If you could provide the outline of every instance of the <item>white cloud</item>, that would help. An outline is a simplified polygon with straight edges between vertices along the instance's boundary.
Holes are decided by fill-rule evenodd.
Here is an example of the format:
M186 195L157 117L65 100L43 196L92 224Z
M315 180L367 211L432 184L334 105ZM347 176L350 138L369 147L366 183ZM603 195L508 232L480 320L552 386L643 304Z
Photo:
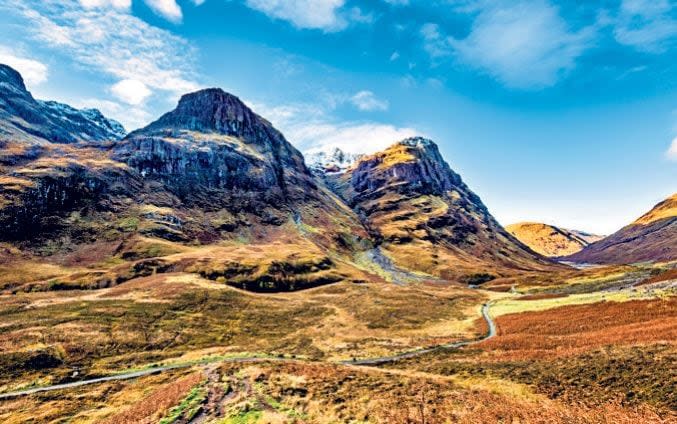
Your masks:
M666 153L667 158L673 161L677 161L677 137L673 139L671 144Z
M345 0L245 0L245 4L249 7L263 13L272 18L288 21L298 28L305 29L321 29L327 31L338 31L344 29L348 23L346 19L341 15L340 10L345 5Z
M177 4L176 0L143 0L153 12L173 22L178 23L183 19L181 7ZM132 0L78 0L81 5L86 9L103 8L110 8L127 10L131 8ZM197 5L204 3L204 0L193 0L193 3Z
M126 79L114 84L111 88L111 92L114 96L128 104L134 105L138 105L144 102L152 93L144 83L140 81L131 79Z
M16 54L10 49L0 45L0 63L8 65L16 70L21 74L28 86L38 85L46 81L48 77L48 66L43 63L33 59L26 58Z
M359 154L367 154L382 150L396 142L405 138L423 134L410 127L400 127L390 124L378 122L366 122L342 121L328 114L323 108L313 104L298 104L270 107L260 103L248 103L253 109L267 119L277 128L282 131L288 140L303 151L308 152L324 151L337 147L347 152Z
M399 52L395 51L395 53L394 51L390 57L390 61L394 61L398 59L400 56Z
M545 0L526 1L522 0L515 2L480 2L475 5L477 14L467 38L458 39L444 35L439 26L432 24L423 25L421 32L424 40L424 47L431 57L436 58L453 55L461 62L487 73L509 87L520 88L538 88L554 85L565 72L573 68L576 60L585 50L592 39L593 31L592 27L575 32L570 29L560 15L558 9Z
M387 124L370 122L366 123L350 122L342 123L310 123L295 129L290 135L302 145L310 146L304 150L308 152L327 151L337 147L346 152L358 154L370 154L385 149L396 142L409 137L420 135L417 131L411 128L400 128Z
M370 91L365 90L359 92L352 96L350 100L352 104L360 110L365 111L384 111L388 109L389 105L388 101L381 100L375 97L374 93Z
M622 0L614 30L614 35L617 41L622 44L632 46L639 50L655 53L663 52L669 43L674 43L677 35L677 19L673 18L676 7L668 0Z
M156 13L160 15L173 22L179 22L183 19L182 11L180 7L175 0L144 0L147 5Z
M131 6L131 0L79 0L80 4L84 7L90 9L90 8L107 7L111 7L121 9L129 9Z
M195 89L199 86L193 80L194 73L192 67L194 50L185 40L166 31L152 26L133 16L127 11L110 8L83 8L78 0L50 0L36 1L8 0L7 10L17 11L25 18L27 31L44 46L53 48L86 69L106 75L115 81L134 80L144 84L148 89L166 91L170 93L184 93Z

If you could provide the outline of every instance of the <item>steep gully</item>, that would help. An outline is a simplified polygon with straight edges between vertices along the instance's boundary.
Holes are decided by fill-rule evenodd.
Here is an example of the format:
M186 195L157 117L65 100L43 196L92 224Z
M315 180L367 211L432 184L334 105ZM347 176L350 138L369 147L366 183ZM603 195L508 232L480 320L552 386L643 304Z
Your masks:
M367 366L380 365L414 357L439 350L454 349L479 343L494 337L497 333L497 327L490 313L491 301L482 305L482 316L488 326L488 333L480 339L461 341L448 344L438 345L390 356L362 359L357 359L338 362L329 362L327 363L349 366ZM139 371L115 374L98 378L35 388L0 394L0 400L4 400L44 392L67 389L109 381L116 381L132 379L173 370L195 367L195 363L189 364L180 364L169 366L157 367ZM220 359L214 362L248 363L265 362L275 361L280 362L299 362L299 359L247 356L224 359Z

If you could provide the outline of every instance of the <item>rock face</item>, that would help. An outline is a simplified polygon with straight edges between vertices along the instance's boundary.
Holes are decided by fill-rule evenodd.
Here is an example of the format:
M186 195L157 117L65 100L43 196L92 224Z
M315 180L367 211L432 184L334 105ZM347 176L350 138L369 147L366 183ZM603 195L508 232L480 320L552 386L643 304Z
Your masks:
M516 238L536 252L548 257L559 257L574 254L594 242L603 239L604 237L573 230L562 229L554 226L540 223L534 223L527 222L509 225L505 229Z
M33 240L55 238L67 233L82 235L77 224L67 221L67 216L74 211L91 208L95 205L101 210L106 208L115 192L132 190L135 184L123 167L109 160L105 151L101 149L103 142L119 139L124 136L124 130L120 124L106 118L95 109L79 110L56 102L35 100L27 90L20 74L8 66L0 65L0 182L0 236L4 240ZM114 181L122 183L115 186Z
M677 259L677 193L658 204L650 211L631 224L602 240L588 246L581 251L565 258L565 260L582 263L618 264L642 262L647 261L669 261Z
M257 209L263 211L267 205L292 208L294 202L318 198L316 185L300 154L270 123L254 113L236 97L219 89L208 89L183 96L176 109L144 128L133 132L114 147L113 158L126 164L140 173L146 180L162 184L182 201L207 207L244 207L255 213Z
M14 139L60 143L75 143L81 141L90 141L117 140L122 138L125 133L124 129L118 122L105 118L98 110L92 109L78 110L66 105L50 101L46 102L35 100L27 90L21 75L13 69L5 65L0 64L0 140L6 141Z
M472 192L443 159L435 143L424 138L410 138L397 143L386 150L363 158L352 168L339 178L335 186L348 203L363 217L373 236L396 262L406 267L444 277L456 278L460 275L471 278L475 270L509 268L538 269L549 266L549 263L508 234L491 215L478 196Z

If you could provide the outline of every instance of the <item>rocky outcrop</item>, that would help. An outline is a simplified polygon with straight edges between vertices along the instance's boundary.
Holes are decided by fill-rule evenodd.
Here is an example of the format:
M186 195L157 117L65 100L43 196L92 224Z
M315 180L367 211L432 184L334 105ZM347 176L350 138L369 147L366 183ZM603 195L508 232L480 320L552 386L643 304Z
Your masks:
M650 211L631 224L623 228L617 232L599 241L588 246L579 252L564 258L565 260L580 263L619 264L623 264L650 261L651 262L671 261L677 259L677 194L674 194L658 204Z
M160 182L181 199L190 203L208 201L207 206L234 207L257 200L266 204L282 207L289 206L295 202L318 198L316 185L299 152L267 121L256 114L236 97L219 89L207 89L183 96L176 108L145 128L133 132L114 148L113 158L127 164L139 172L146 180Z
M0 64L0 142L5 142L19 140L26 142L33 142L74 143L82 141L88 142L121 139L125 133L124 128L117 122L106 118L96 109L79 110L66 105L51 101L47 102L36 100L27 89L21 76L17 71L8 66Z

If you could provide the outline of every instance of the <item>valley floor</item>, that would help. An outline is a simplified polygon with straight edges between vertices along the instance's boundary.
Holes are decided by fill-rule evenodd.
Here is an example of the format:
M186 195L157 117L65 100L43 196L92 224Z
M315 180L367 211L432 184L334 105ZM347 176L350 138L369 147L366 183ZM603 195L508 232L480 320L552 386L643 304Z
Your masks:
M674 389L677 376L677 299L674 264L587 269L552 275L528 275L494 280L477 289L420 277L396 284L366 272L350 280L292 293L255 294L188 272L171 272L134 278L114 287L91 290L17 291L0 295L0 421L10 423L41 422L100 423L276 423L353 422L398 423L491 422L596 423L677 422L677 400ZM80 382L102 377L113 377L82 386ZM27 390L33 393L20 396L7 395ZM495 337L485 338L495 323ZM58 383L67 385L38 392Z

